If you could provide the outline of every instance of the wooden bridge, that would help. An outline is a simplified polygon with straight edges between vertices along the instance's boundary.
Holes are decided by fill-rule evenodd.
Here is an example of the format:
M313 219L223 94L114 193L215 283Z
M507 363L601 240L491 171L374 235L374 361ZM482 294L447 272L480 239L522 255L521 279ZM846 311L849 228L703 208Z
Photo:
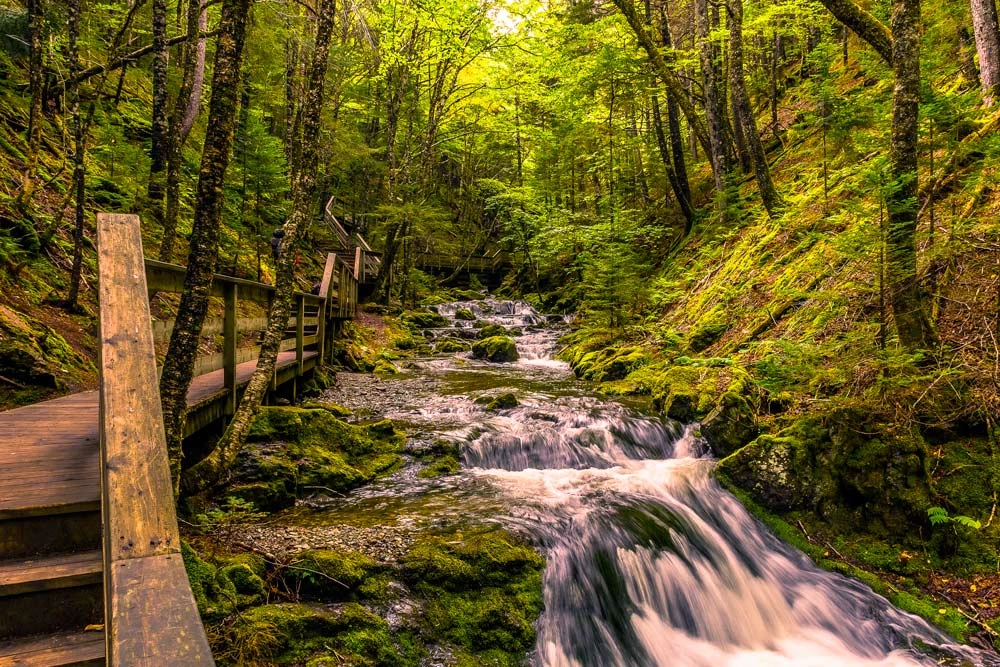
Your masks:
M185 268L144 259L137 216L98 214L100 330L100 389L0 413L0 667L86 665L197 667L214 664L183 565L158 392L157 347L170 337L172 318L151 322L148 294L180 292ZM210 287L214 310L222 315L206 320L204 334L221 334L221 349L201 356L189 395L188 436L222 420L234 411L240 393L256 366L259 332L267 326L265 306L275 297L273 286L217 275ZM292 388L323 361L341 321L352 318L357 304L359 265L350 266L335 254L329 254L318 295L298 292L271 386Z

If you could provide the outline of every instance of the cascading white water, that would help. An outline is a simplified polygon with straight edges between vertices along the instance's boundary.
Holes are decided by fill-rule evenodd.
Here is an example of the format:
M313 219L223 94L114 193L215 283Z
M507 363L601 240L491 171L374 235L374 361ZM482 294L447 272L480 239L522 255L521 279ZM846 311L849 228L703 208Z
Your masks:
M901 611L857 581L817 569L808 558L775 538L710 476L715 463L693 424L683 428L576 391L559 395L528 393L517 408L487 415L466 398L451 396L419 408L420 419L432 426L448 422L447 435L462 442L463 462L481 482L489 482L509 509L507 523L531 536L546 552L545 609L539 624L534 664L543 667L883 667L944 664L989 667L1000 666L1000 656L953 644L945 635L921 619ZM566 366L550 359L556 334L530 330L515 339L523 360L515 364L478 366L476 372L547 379L555 367L567 374ZM525 303L499 307L472 307L478 317L524 328L544 320ZM426 371L436 373L460 372L452 365L432 364ZM438 311L453 316L458 306L447 304Z

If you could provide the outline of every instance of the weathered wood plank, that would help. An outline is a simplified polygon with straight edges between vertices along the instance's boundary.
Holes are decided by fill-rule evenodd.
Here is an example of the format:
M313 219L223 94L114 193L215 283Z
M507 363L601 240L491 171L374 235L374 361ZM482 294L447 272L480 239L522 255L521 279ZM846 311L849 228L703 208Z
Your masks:
M140 558L132 558L115 562L110 574L113 595L110 601L110 612L113 618L129 619L128 623L111 627L109 667L156 667L173 666L196 667L214 664L197 609L189 587L182 559L179 554L162 554Z
M97 218L98 239L100 356L101 381L99 418L101 442L104 538L105 606L108 666L112 667L179 664L195 667L214 664L180 556L180 546L158 388L158 381L138 216L100 213Z
M106 558L111 562L123 559L178 552L179 541L159 396L158 384L145 278L138 218L132 215L98 214L98 226L100 321L101 429L106 537Z
M0 595L8 596L40 591L94 584L99 584L102 580L102 555L100 550L79 553L0 562Z
M53 667L71 665L78 667L94 667L105 664L105 644L103 632L73 632L56 634L38 638L34 637L0 644L0 667Z

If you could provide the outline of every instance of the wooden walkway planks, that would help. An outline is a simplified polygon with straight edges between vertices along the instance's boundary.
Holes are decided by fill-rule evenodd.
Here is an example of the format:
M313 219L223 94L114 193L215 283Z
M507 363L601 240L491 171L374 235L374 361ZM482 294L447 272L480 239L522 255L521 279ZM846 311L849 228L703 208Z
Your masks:
M0 487L0 519L27 516L95 510L99 508L100 474L98 419L99 392L92 390L0 413L0 473L5 478ZM188 395L189 410L197 413L198 407L225 393L222 369L195 378ZM237 386L246 384L256 368L256 359L237 366ZM295 351L279 354L278 370L296 365ZM306 352L307 359L316 356L316 352Z

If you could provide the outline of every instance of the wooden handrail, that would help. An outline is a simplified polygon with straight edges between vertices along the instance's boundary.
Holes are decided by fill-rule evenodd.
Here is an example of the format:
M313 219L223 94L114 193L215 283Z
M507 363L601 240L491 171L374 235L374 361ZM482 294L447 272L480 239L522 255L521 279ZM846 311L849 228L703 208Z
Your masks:
M139 219L136 215L102 214L97 215L100 322L100 422L104 573L107 664L113 667L141 665L184 665L194 667L214 665L180 553L180 542L161 410L143 259Z

